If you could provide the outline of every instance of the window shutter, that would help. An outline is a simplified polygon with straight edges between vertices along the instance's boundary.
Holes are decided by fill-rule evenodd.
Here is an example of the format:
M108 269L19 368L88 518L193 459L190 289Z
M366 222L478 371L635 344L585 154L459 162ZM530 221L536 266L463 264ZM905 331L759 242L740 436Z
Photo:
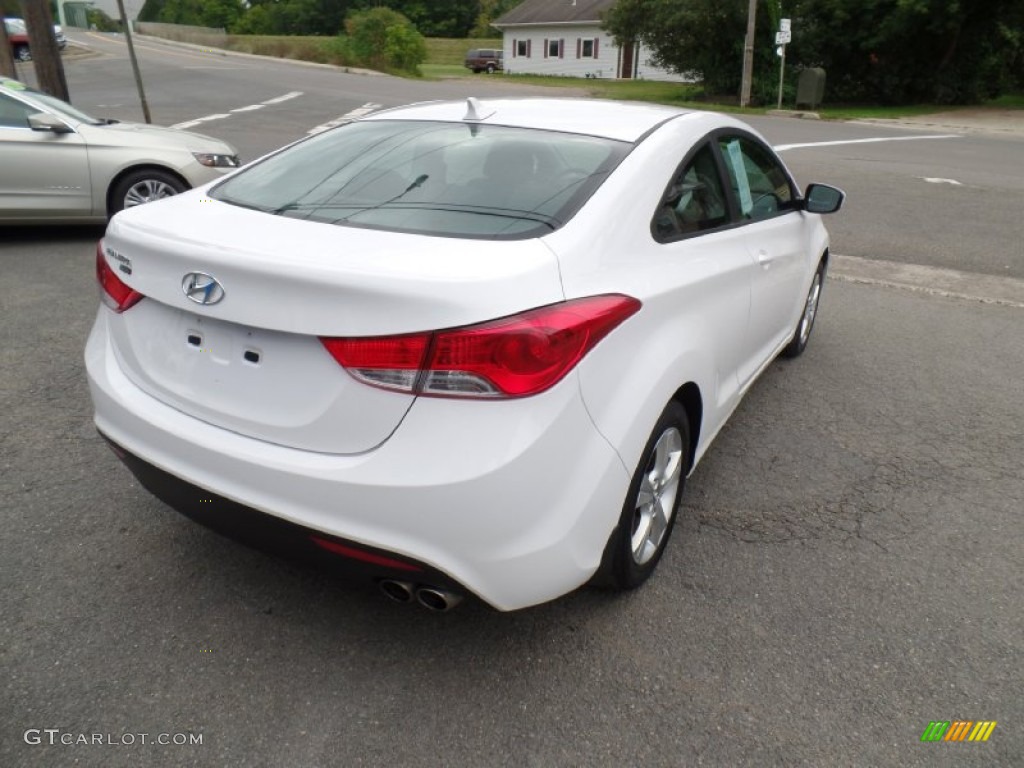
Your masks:
M528 39L527 42L527 47L526 54L527 58L530 58L531 56L532 43L532 39Z
M560 38L558 50L560 59L564 58L564 46L565 40Z
M594 58L596 59L598 58L599 48L598 50L599 38L594 38L593 44L593 48Z
M581 38L577 38L576 43L576 57L577 59L581 58L582 40Z
M513 58L516 58L518 54L518 41L517 39L513 39L512 44Z
M548 58L548 56L549 40L545 38L544 41L544 58Z

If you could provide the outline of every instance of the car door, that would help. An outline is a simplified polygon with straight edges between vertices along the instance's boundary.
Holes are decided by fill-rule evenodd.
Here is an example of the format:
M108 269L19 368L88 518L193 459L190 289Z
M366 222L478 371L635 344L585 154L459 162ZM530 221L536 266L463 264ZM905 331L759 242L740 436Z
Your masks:
M737 132L719 135L718 144L727 172L745 247L757 266L752 276L750 315L747 353L739 369L740 386L744 387L779 350L791 335L804 287L805 278L809 277L804 241L804 218L796 207L797 194L791 178L772 150L755 137Z
M35 106L0 90L0 169L0 217L7 219L27 219L41 217L72 217L89 215L92 211L91 189L87 147L83 139L76 132L61 133L33 130L29 125L28 116L42 111Z
M685 301L688 305L698 300L704 323L703 332L709 337L708 349L714 360L717 381L714 414L727 414L737 397L740 386L738 375L748 354L748 331L752 281L756 271L742 229L735 226L713 140L702 143L681 165L665 193L651 225L652 233L661 246L685 271L684 288L692 284L700 284L700 299L688 291Z

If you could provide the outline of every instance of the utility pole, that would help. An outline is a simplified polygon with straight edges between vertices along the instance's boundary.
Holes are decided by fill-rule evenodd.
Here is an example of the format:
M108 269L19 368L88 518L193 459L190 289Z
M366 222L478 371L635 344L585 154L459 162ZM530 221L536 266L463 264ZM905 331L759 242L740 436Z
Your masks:
M51 13L48 0L21 0L20 4L27 27L30 48L38 85L41 90L65 101L70 101L67 84L59 49L56 42Z
M756 13L757 9L757 0L749 0L747 29L744 46L743 65L740 100L740 106L745 107L749 106L751 94Z
M0 76L4 76L15 78L16 72L10 42L6 32L6 28L4 24L0 22ZM6 17L6 11L3 3L0 1L0 20Z
M148 124L152 123L148 102L146 98L132 38L131 26L126 14L123 0L117 0L118 9L125 36L131 64L142 108L145 121Z

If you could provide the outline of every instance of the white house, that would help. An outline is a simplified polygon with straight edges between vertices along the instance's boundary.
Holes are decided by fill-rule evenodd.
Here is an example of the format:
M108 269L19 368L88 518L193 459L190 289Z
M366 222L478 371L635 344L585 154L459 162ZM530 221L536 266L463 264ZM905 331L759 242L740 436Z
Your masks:
M601 29L601 14L614 5L615 0L526 0L493 22L493 26L503 32L504 68L506 73L584 77L686 81L684 77L653 66L649 61L651 54L642 44L630 42L619 48L610 35Z

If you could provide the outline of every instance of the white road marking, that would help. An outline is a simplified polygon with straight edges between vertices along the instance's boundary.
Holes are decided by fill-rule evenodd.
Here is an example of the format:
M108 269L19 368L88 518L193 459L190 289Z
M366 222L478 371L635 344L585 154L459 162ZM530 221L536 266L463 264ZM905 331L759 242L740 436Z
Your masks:
M261 109L268 105L276 105L303 95L303 92L291 92L280 96L270 99L258 104L254 104L232 109L228 113L211 115L175 124L169 127L176 129L187 129L192 128L205 122L228 118L233 114L249 112Z
M290 92L290 93L262 102L265 105L277 104L297 97L303 95L303 92Z
M962 186L962 183L954 179L934 177L919 177L925 182L937 184L948 184L956 186Z
M342 124L349 122L381 108L381 104L371 102L363 105L339 117L315 127L307 132L310 135L315 135Z
M773 148L778 152L801 148L836 146L852 144L877 143L895 141L905 141L960 138L955 134L933 134L929 135L890 137L883 137L833 141L799 143L778 145Z

